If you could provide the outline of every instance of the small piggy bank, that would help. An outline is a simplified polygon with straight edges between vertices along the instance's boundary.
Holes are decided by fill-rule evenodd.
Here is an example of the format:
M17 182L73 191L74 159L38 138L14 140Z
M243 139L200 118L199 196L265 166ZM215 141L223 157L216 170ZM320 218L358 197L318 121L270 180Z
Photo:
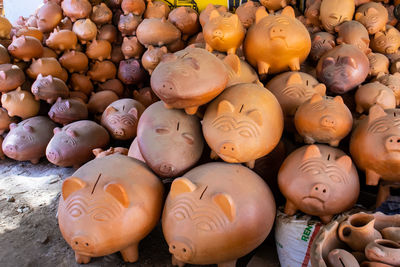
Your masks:
M36 80L39 74L43 76L50 76L48 75L62 79L62 76L63 70L59 62L56 58L40 58L37 60L33 60L32 63L26 71L26 74L31 78Z
M92 13L90 17L93 22L98 25L101 25L106 24L111 22L112 20L113 13L112 12L107 6L105 3L101 3L101 4L94 6L93 7Z
M16 65L8 64L1 64L0 67L0 92L5 93L13 90L17 88L22 85L25 81L25 75L23 71Z
M63 51L67 50L76 49L78 41L78 39L76 35L73 31L69 30L60 30L56 29L55 31L51 33L49 37L46 41L46 45L50 48L56 51Z
M389 74L389 60L385 55L378 53L369 53L367 56L369 60L370 66L370 70L369 75L375 77L376 77L380 74Z
M335 27L335 31L338 33L338 37L336 41L339 45L344 43L347 44L351 44L358 48L366 54L370 53L372 51L369 47L370 40L369 37L368 32L362 24L356 21L346 21L339 25Z
M187 40L189 36L193 35L199 32L200 30L199 16L197 12L193 9L189 7L187 7L181 6L171 11L168 16L168 20L181 31L182 35L182 39Z
M37 28L41 31L45 33L50 32L60 23L63 17L63 14L62 9L59 4L52 2L48 2L43 5L40 8L37 12L36 16L37 18Z
M92 11L92 7L90 2L87 0L63 0L61 6L64 13L64 14L70 18L72 22L74 22L79 19L83 19L89 17Z
M185 109L186 113L192 115L196 113L199 106L209 102L223 91L228 81L228 76L223 62L214 55L204 49L189 47L183 50L167 56L157 65L151 76L151 86L155 94L165 103L167 107L172 108ZM189 90L186 88L192 88Z
M136 135L138 122L140 117L145 109L145 107L139 102L135 100L131 99L125 98L116 101L110 104L105 110L102 115L101 122L102 126L106 128L109 132L112 138L119 140L128 140L133 139Z
M134 37L124 37L123 42L121 48L123 54L126 60L127 59L131 58L140 59L145 50L144 48L139 42L136 36L132 36Z
M1 107L0 108L0 135L1 135L5 132L9 130L9 125L16 119L13 119L8 115L7 110Z
M178 28L175 27L172 23L168 21L164 18L159 19L155 18L145 19L138 26L136 31L136 35L140 43L142 43L146 48L150 45L157 46L169 45L175 42L181 38L181 33Z
M50 76L52 75L43 77L40 73L36 80L32 85L31 90L36 100L44 100L48 102L46 103L53 104L59 97L63 98L67 98L69 95L69 90L66 84L60 79Z
M385 31L386 25L388 21L388 12L382 4L374 2L368 2L358 7L355 14L355 20L359 22L364 25L370 35L373 35L380 31Z
M338 94L343 94L359 85L367 78L369 71L369 62L367 56L360 50L352 45L342 44L325 53L320 59L316 69L317 78L326 85L331 92Z
M125 84L130 85L134 84L135 85L142 85L148 76L146 72L142 66L141 65L139 60L135 59L127 59L129 60L125 60L121 61L118 70L118 78Z
M81 100L77 99L67 99L63 100L59 97L56 102L53 104L48 113L49 117L55 122L64 125L64 126L75 121L84 120L88 118L88 110L85 104Z
M7 18L0 16L0 38L4 39L8 39L10 38L10 34L12 29L12 25Z
M140 151L148 166L158 175L164 178L171 178L182 174L195 165L200 158L203 150L204 144L199 119L195 116L186 115L182 110L172 109L166 109L160 100L148 107L144 112L139 121L137 141Z
M54 135L48 144L46 150L46 158L52 163L58 166L72 166L76 168L85 163L93 158L92 150L96 148L102 148L108 145L109 141L109 135L106 129L93 121L85 120L81 120L68 124L61 129L59 128L54 128Z
M118 32L117 27L111 24L106 24L101 27L97 36L98 40L106 40L110 42L112 44L116 43L118 37Z
M150 87L144 87L133 91L133 99L134 99L138 101L147 108L147 107L156 102L160 100L154 93Z
M350 152L357 166L362 170L366 172L366 185L377 185L380 179L391 181L400 181L400 160L399 156L400 148L400 130L399 126L400 120L400 109L390 109L385 111L377 104L370 108L368 117L362 120L355 129L352 134L350 142Z
M118 25L118 28L120 32L121 32L123 36L136 34L136 32L138 25L142 22L142 18L140 16L136 16L131 13L127 15L121 15L120 18Z
M360 189L359 178L355 167L350 157L338 149L323 145L311 145L301 147L293 152L286 158L281 167L278 174L278 182L279 188L286 199L285 213L289 215L294 215L298 209L307 214L320 217L323 223L329 223L334 215L352 208L357 201Z
M227 12L228 12L228 8L224 5L214 5L210 3L210 4L207 5L203 11L202 10L199 16L199 21L202 27L204 27L204 26L209 19L210 14L213 10L217 10L221 14Z
M347 136L350 132L352 128L353 122L352 114L348 108L344 103L342 97L338 96L334 97L323 97L319 94L315 94L311 99L306 101L298 107L294 117L295 126L299 134L303 137L306 144L312 144L315 142L324 143L328 143L329 145L337 147L339 144L340 140Z
M315 61L318 61L322 56L324 54L328 51L332 49L336 46L335 41L335 36L329 33L325 32L318 32L313 35L312 40L312 44L310 52L310 58Z
M305 20L305 24L312 27L312 32L316 32L321 30L321 22L319 18L320 16L320 12L321 0L312 0L310 1L306 1L305 12L304 10Z
M244 53L247 61L253 66L258 68L258 74L276 73L283 71L289 68L292 70L300 70L300 65L307 57L311 48L311 41L309 33L303 24L295 18L293 8L289 7L284 8L281 14L273 15L268 15L264 8L260 7L256 13L256 23L248 30L244 44Z
M21 90L21 87L19 87L15 90L7 93L3 93L1 97L1 102L3 108L7 109L9 117L18 116L22 118L22 119L26 119L34 116L38 114L40 107L40 102L35 100L33 95L30 92Z
M86 76L82 74L73 73L71 76L70 81L70 85L73 90L76 91L84 93L86 95L90 95L94 89L93 84L91 81L90 77Z
M377 76L377 81L378 81L383 84L390 88L393 92L396 98L396 105L400 105L400 73L395 73L391 75L389 74L381 74Z
M9 64L11 61L10 56L7 49L2 45L0 43L0 65L7 64Z
M168 4L162 1L149 1L148 3L147 1L147 6L144 14L144 18L158 18L160 19L164 17L165 19L168 17L170 10Z
M96 93L92 93L92 94L87 105L88 109L90 113L100 117L101 119L102 114L107 107L113 102L118 100L119 98L117 94L113 91L107 90L103 91L100 91Z
M144 0L122 0L121 7L125 15L132 13L137 16L141 16L144 12L146 8L146 5Z
M382 32L382 31L377 32L374 36L371 41L371 45L370 45L373 51L385 54L395 54L400 46L400 33L397 29L392 26L388 25L386 25L386 30Z
M80 73L84 73L86 72L88 68L89 60L85 53L77 51L68 51L70 52L65 52L59 59L60 64L71 73L77 72Z
M216 264L220 267L225 266L236 266L236 260L250 252L261 244L271 231L276 211L274 198L267 184L254 172L238 164L216 163L209 163L195 168L173 182L164 207L162 218L163 233L172 255L172 264L182 266L186 263L200 265Z
M93 64L87 74L91 79L92 81L96 82L100 82L104 83L108 80L113 79L115 78L117 73L117 69L113 62L105 60L101 62L97 61Z
M89 41L96 39L97 33L98 32L96 24L94 23L89 19L80 19L73 24L73 32L75 33L82 44L86 44Z
M384 109L392 109L396 108L396 98L393 91L391 89L377 81L365 84L360 86L357 90L355 95L356 109L357 113L362 113L369 110L374 104L380 105Z
M227 12L221 15L217 10L213 10L210 14L208 22L204 25L203 29L203 33L206 44L206 49L211 52L215 50L222 52L226 52L229 54L235 54L238 47L242 44L245 34L245 29L240 21L238 15Z
M254 23L256 19L256 15L255 15L258 8L259 6L260 8L260 3L256 2L250 0L241 5L237 8L235 12L242 24L245 29L247 29L251 27Z
M283 8L287 6L289 1L290 0L260 0L261 5L262 5L268 9L270 11L275 11Z
M75 252L76 263L89 263L92 257L99 257L120 251L124 260L128 262L134 262L138 260L138 243L151 232L159 220L163 199L163 186L156 176L142 163L130 157L116 154L94 160L89 162L80 168L70 177L63 182L62 191L58 208L58 223L63 237Z
M41 157L45 156L46 147L53 135L53 129L57 125L46 117L42 116L37 116L24 120L18 124L12 123L10 125L10 131L5 138L2 145L2 150L7 157L20 161L30 161L34 164L38 163Z
M92 151L96 158L103 158L103 157L115 154L128 155L128 151L130 151L126 148L120 147L111 147L107 150L104 150L100 148L94 149Z
M220 157L226 162L235 163L245 163L253 169L255 160L266 155L273 150L278 143L281 137L283 129L283 116L281 108L278 101L272 93L263 87L255 84L239 84L228 88L220 95L208 105L202 124L203 129L203 133L207 143L212 150L211 158Z
M122 97L124 93L125 88L122 82L118 79L112 79L110 80L109 80L104 83L98 84L96 91L98 92L108 90L112 91L118 95L118 97Z
M167 48L164 46L160 48L161 47L154 47L150 45L144 53L141 59L141 62L144 69L151 75L154 70L162 59L163 55L167 54L168 52Z
M11 55L16 59L20 59L27 62L31 60L33 58L38 58L42 56L43 51L43 47L40 41L34 37L28 36L24 36L24 35L20 37L14 37L13 42L8 46L8 50Z
M94 41L87 45L86 51L86 55L87 55L89 59L95 60L102 61L105 59L111 59L111 55L112 47L110 43L108 41L104 40L94 40Z
M355 9L355 5L354 0L322 0L320 8L320 20L325 30L330 33L334 33L334 28L338 25L345 21L350 21L353 17Z

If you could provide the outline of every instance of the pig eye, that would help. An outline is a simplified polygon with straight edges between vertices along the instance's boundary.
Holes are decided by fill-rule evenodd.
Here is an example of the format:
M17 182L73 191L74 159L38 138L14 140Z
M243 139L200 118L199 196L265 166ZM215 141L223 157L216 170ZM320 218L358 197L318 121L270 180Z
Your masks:
M182 212L179 211L174 214L174 215L177 220L181 220L185 219L185 214Z
M94 221L95 220L98 221L106 221L110 220L110 217L103 213L100 213L93 216Z
M246 130L243 130L238 133L243 137L251 137L251 135L250 131Z
M231 127L229 125L223 124L224 125L220 125L217 129L222 131L227 132L231 130Z
M79 209L75 208L70 211L70 215L74 217L78 217L82 215L82 213Z
M341 180L340 176L333 174L329 176L330 179L336 183L340 183L341 181Z
M119 122L115 119L110 119L109 123L110 121L110 124L116 124Z
M164 127L159 127L161 128L156 128L156 133L161 134L167 134L169 133L169 129Z
M380 46L384 46L385 44L385 40L381 40L379 41L378 42L379 47Z
M388 129L389 131L389 127L384 125L378 127L376 127L374 132L377 133L382 133L387 131Z
M197 224L197 228L204 231L211 231L212 229L211 225L209 223L205 222L201 222Z

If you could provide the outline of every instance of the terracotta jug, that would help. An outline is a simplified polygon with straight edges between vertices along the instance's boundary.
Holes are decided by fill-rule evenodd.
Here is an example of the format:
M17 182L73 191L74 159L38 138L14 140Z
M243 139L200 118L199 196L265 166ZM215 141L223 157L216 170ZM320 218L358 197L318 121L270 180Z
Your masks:
M364 251L365 247L371 242L382 237L378 230L374 229L375 222L375 218L373 215L364 213L358 213L352 215L345 221L340 224L338 228L338 235L341 241L345 242L349 246L356 251Z
M375 261L380 262L394 266L400 266L400 244L396 242L390 240L382 239L377 239L370 242L365 248L365 254L367 258L371 261Z

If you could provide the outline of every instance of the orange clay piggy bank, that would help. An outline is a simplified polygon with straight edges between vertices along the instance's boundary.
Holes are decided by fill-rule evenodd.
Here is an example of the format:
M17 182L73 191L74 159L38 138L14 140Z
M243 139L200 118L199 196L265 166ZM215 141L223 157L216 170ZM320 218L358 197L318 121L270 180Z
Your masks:
M236 163L245 163L253 169L255 160L266 155L273 150L278 143L281 137L283 129L283 115L279 103L272 93L263 87L255 84L239 84L228 88L212 102L207 108L202 125L203 129L203 133L207 143L212 150L211 158L221 157L225 162Z
M343 22L352 20L354 13L355 9L355 5L354 0L322 0L320 8L320 20L324 29L330 33L334 33L335 26L339 25Z
M163 233L172 255L172 264L182 266L186 263L203 265L216 264L220 267L236 266L236 260L247 254L261 244L268 235L272 227L276 211L274 198L267 184L254 172L238 164L216 163L209 163L200 166L188 172L182 177L175 179L171 185L171 189L166 201L162 217L162 223Z
M300 65L307 57L311 48L311 41L310 36L306 28L300 21L296 19L293 9L289 6L283 9L281 15L270 15L265 11L264 7L260 7L256 13L256 23L248 30L244 44L244 53L247 61L252 65L257 68L259 74L275 73L283 71L289 68L292 70L300 70Z
M27 91L21 90L21 87L19 87L15 90L7 93L3 93L1 97L1 103L3 108L7 109L9 117L18 116L22 118L22 119L26 119L34 116L38 114L40 107L40 102L35 100L33 95Z
M377 81L373 82L364 84L357 89L355 96L356 108L357 113L362 113L369 110L372 106L376 104L380 105L384 109L392 109L396 108L396 98L393 91L388 87L382 84Z
M374 2L370 2L364 4L357 8L355 15L355 20L359 22L364 25L370 35L376 34L379 31L385 31L385 26L388 21L388 12L382 4Z
M61 233L66 241L75 252L76 263L89 263L92 257L100 257L120 251L124 260L128 262L136 262L138 258L138 246L140 241L152 231L159 219L161 211L163 198L163 186L156 176L142 163L125 155L114 154L92 160L80 168L70 177L63 182L62 191L58 208L58 221ZM119 169L114 167L120 165Z

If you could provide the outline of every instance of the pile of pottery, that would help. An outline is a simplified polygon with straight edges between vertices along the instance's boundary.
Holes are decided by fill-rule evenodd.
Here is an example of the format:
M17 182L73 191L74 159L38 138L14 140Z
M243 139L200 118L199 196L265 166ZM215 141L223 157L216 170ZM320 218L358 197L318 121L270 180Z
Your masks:
M284 1L247 2L232 13L222 6L208 5L200 14L188 7L171 8L163 1L125 0L94 1L82 0L46 0L33 16L20 19L14 27L5 18L0 18L0 88L1 93L0 132L7 133L2 140L2 151L9 158L36 163L44 156L55 165L80 168L64 182L59 208L59 223L62 234L75 251L77 263L88 263L90 258L120 251L125 261L138 261L138 243L155 227L162 213L163 231L175 264L232 264L262 243L272 228L276 210L275 197L282 193L286 200L285 213L292 215L300 211L320 218L323 223L329 223L334 216L352 208L357 201L360 190L359 170L365 171L367 185L378 185L380 180L390 183L400 182L400 110L395 107L400 104L400 34L394 13L394 5L368 1L338 0L307 1L304 15ZM172 181L171 188L164 204L164 185Z

